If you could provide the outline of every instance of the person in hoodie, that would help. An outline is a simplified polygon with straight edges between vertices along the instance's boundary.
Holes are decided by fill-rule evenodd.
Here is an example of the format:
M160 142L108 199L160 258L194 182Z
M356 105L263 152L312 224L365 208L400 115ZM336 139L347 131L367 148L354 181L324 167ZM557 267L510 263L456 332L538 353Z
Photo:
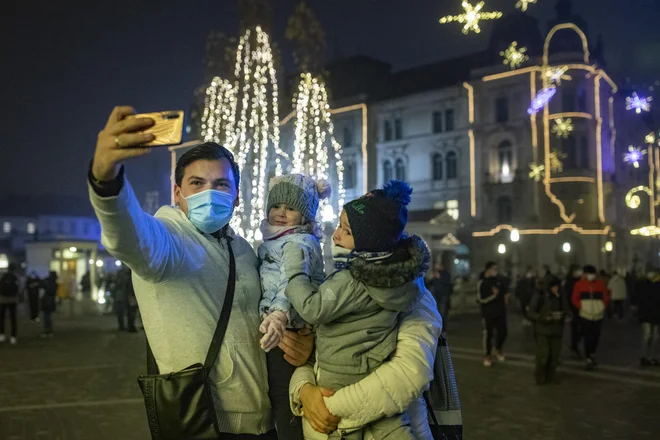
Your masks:
M561 294L561 280L556 277L548 282L548 289L544 292L536 291L531 300L528 312L528 317L534 321L535 338L537 346L535 376L537 385L543 385L547 383L556 383L555 376L556 369L559 363L559 358L561 350L564 324L564 319L570 309L566 296Z
M579 315L579 310L573 305L572 300L573 290L576 284L581 278L583 274L582 268L578 265L571 265L563 286L564 294L569 304L571 311L570 327L571 331L570 340L570 349L577 358L581 357L579 346L583 338L581 325Z
M334 391L358 382L384 363L396 350L399 315L412 309L425 291L423 276L429 268L430 252L422 239L416 236L408 237L404 235L412 189L404 181L391 181L383 187L345 205L337 229L333 235L332 253L337 270L317 288L311 278L306 249L300 245L288 244L285 248L284 269L289 280L285 293L300 316L307 322L317 327L316 347L317 385ZM362 439L367 433L378 439L415 439L410 419L405 412L394 416L381 418L365 426L339 426L341 437L347 439ZM311 429L306 422L304 429Z
M299 418L293 416L289 403L289 384L295 368L284 359L284 352L277 346L281 343L286 329L295 331L309 326L302 320L285 295L287 280L283 267L284 247L290 243L298 244L304 248L310 270L309 274L315 286L321 285L325 277L323 256L320 241L322 234L315 220L320 200L330 197L331 187L325 179L316 180L298 173L270 179L267 205L267 218L262 221L260 228L264 242L258 247L262 296L259 306L262 322L259 330L264 334L260 342L261 347L266 353L268 370L269 394L279 438L290 440L302 440L302 430Z
M652 366L660 366L660 362L656 359L656 353L658 342L660 339L660 273L655 269L648 272L645 282L639 283L631 298L631 308L637 312L637 316L640 322L642 330L642 356L640 360L641 367Z
M488 367L492 366L493 356L493 346L492 341L496 334L495 349L495 358L502 363L505 359L502 350L508 333L507 322L505 291L498 276L498 269L495 262L487 262L484 270L482 279L479 281L477 292L479 305L480 303L484 330L483 329L485 356L483 362L484 366Z
M609 301L606 285L603 280L598 278L597 272L595 267L591 265L584 266L584 277L576 283L573 289L572 299L572 303L579 311L580 322L583 333L586 363L586 368L591 371L597 364L594 357L599 342L602 324Z

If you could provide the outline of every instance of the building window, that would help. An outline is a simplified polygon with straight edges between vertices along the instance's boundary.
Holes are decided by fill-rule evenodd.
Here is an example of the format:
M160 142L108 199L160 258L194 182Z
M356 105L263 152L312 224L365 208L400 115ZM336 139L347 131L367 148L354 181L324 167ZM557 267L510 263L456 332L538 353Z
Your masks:
M383 166L383 182L386 183L393 179L393 171L391 162L389 160L385 162Z
M445 113L445 131L452 131L454 128L454 110L452 109L448 109Z
M390 121L385 119L384 124L384 141L388 141L392 140L392 126Z
M449 152L446 156L446 169L447 179L456 179L457 175L457 157L455 152Z
M512 216L512 207L511 198L504 196L502 196L497 199L497 218L499 223L506 223L511 222Z
M9 222L3 222L3 233L7 234L11 233L12 227L11 223Z
M434 153L432 160L432 173L434 181L441 181L443 178L443 159L442 154L438 153Z
M442 112L438 111L434 111L436 112L433 112L433 133L440 133L444 130L442 130L443 123L442 116Z
M30 222L27 225L27 233L30 234L35 234L36 231L36 227L34 223Z
M450 200L446 202L446 204L447 214L455 220L458 220L459 216L458 201L456 200Z
M576 112L576 99L575 90L570 88L565 88L562 93L562 97L563 111L566 112Z
M512 144L508 141L502 141L498 147L498 160L500 176L500 181L503 183L509 183L513 181L513 175L511 171L512 161Z
M585 89L580 89L578 93L578 99L577 103L578 107L578 111L583 112L587 112L587 94Z
M401 159L397 159L395 163L395 175L397 180L406 180L406 171L404 161Z
M589 169L589 152L588 137L585 135L580 137L579 154L578 163L578 167L580 168Z
M347 161L344 168L344 189L351 189L355 188L356 182L356 169L355 165L353 161Z
M398 119L395 119L395 139L401 139L403 138L402 127L402 121L400 118L396 118Z
M344 147L348 147L352 146L353 136L351 129L349 127L345 126L343 132L343 145Z
M508 98L504 97L500 97L495 100L495 118L497 123L503 123L509 121L509 103Z

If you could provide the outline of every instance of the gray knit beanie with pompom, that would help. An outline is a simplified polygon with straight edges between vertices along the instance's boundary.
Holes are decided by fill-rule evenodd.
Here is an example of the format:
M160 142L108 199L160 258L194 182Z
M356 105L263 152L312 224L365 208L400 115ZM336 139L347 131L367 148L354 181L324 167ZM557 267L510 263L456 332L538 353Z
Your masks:
M267 214L274 205L285 204L295 209L301 213L304 221L315 220L320 200L330 197L332 191L329 182L324 179L315 180L311 177L300 174L292 174L272 178L269 183L269 190L267 206Z

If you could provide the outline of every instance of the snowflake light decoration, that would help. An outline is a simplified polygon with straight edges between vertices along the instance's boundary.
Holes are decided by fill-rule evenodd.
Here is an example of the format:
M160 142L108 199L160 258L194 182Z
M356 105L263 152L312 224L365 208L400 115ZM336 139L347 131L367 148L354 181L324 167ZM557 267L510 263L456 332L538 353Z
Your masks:
M568 70L568 66L564 66L560 67L549 67L545 69L542 74L542 77L546 79L550 82L560 86L562 80L571 81L572 77L566 73Z
M503 62L505 65L509 65L512 70L516 69L518 67L530 58L526 55L527 49L526 47L517 48L518 43L515 40L505 51L501 51L500 54L504 59Z
M529 178L534 180L538 183L544 175L545 166L543 165L535 164L537 163L533 162L529 164L530 170L529 174Z
M534 4L538 1L536 0L519 0L515 5L516 8L521 9L522 12L527 11L528 7L528 4Z
M552 132L559 138L567 139L570 135L574 128L571 118L564 119L562 118L555 119L555 124L552 128Z
M656 139L655 133L653 131L645 136L645 143L652 145L655 143Z
M626 110L635 110L636 114L641 114L642 111L649 112L651 107L650 102L654 99L651 97L639 97L635 91L631 94L633 95L626 98Z
M646 150L642 150L638 147L635 147L631 145L628 148L628 153L624 154L624 162L632 163L635 168L639 168L639 162L647 152Z
M559 173L563 171L563 164L562 160L568 156L566 154L557 150L553 150L549 156L550 164L550 168L553 173Z
M486 2L480 1L475 7L467 1L463 1L462 6L465 11L463 14L445 16L438 21L442 24L454 22L465 23L462 32L467 35L470 31L474 31L476 33L480 33L479 20L492 20L501 18L503 14L499 11L489 12L481 12L481 11Z
M550 85L550 87L540 90L532 101L531 105L528 109L528 114L532 115L536 113L544 107L552 98L556 92L556 87Z
M638 186L633 188L626 194L625 198L625 202L628 207L632 209L636 209L641 205L641 200L639 196L634 193L641 192L645 192L648 196L652 195L651 191L648 187L644 186Z

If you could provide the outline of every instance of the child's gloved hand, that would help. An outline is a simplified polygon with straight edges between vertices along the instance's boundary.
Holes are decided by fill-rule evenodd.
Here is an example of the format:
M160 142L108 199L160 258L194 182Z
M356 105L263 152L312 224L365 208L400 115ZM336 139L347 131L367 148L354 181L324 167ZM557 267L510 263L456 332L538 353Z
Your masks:
M309 274L308 263L304 247L295 243L289 242L284 246L283 253L283 268L285 275L288 279L297 274L302 273Z
M288 314L283 311L276 310L265 318L259 328L260 332L264 333L264 335L260 341L261 348L266 352L268 352L280 344L283 338L288 320Z

